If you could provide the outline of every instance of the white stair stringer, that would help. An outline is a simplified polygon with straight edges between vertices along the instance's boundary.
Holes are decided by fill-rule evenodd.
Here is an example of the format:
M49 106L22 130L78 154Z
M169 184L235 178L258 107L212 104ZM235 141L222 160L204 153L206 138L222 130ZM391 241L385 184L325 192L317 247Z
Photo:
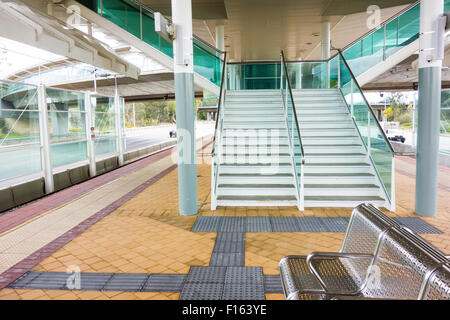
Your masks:
M385 193L344 101L338 89L301 89L293 91L295 105L305 154L304 175L304 191L305 207L354 207L361 203L368 202L376 206L389 208L389 203L386 199Z
M218 172L216 193L217 199L217 206L298 206L298 198L291 152L285 119L281 95L279 90L241 90L239 91L227 91L223 113L223 128L220 134L219 147L217 151Z

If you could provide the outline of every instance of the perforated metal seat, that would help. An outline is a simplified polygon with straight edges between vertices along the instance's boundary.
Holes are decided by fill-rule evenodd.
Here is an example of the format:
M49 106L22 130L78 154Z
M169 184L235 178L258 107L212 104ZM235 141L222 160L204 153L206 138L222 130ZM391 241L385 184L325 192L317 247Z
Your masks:
M373 206L367 205L360 205L353 212L340 253L312 253L308 256L287 256L280 261L279 268L285 295L287 299L301 300L306 299L331 299L335 298L374 299L450 299L450 264L444 254L421 238L385 215Z

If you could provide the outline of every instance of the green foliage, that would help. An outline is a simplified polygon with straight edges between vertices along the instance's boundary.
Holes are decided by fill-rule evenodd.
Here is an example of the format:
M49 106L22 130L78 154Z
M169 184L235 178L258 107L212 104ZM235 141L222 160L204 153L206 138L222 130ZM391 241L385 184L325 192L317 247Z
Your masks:
M160 100L156 101L135 103L135 107L136 125L138 127L150 126L154 126L166 123L176 123L176 105L175 101ZM130 104L126 104L125 111L125 117L126 127L133 127L133 103L128 103ZM195 104L196 110L203 105L202 99L196 99ZM199 113L199 119L201 119L201 114L203 113ZM205 120L207 115L204 115Z

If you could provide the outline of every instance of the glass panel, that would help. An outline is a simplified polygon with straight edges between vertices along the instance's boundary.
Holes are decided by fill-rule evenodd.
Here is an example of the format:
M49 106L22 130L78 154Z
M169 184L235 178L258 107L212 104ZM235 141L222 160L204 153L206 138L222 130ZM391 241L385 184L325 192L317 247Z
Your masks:
M360 90L355 81L351 76L350 72L346 65L341 60L341 78L350 80L344 80L342 88L342 91L350 111L351 99L353 99L353 114L355 123L365 146L366 150L368 150L370 145L370 155L375 168L390 200L391 197L392 158L393 156L389 144L379 126L376 119L373 115L365 99L363 94ZM351 88L351 80L354 80L353 91Z
M390 22L385 26L386 30L386 44L385 53L386 57L388 57L392 55L399 50L398 43L398 17Z
M445 154L450 155L450 90L442 90L441 100L440 133L441 133L440 138L440 152Z
M40 139L39 114L38 107L37 87L20 83L4 82L0 82L0 180L2 180L33 173L38 172L42 170L41 162ZM15 148L22 146L21 149Z
M294 62L287 64L288 71L292 87L292 89L313 89L326 88L327 70L327 62Z
M95 141L95 155L97 156L107 154L115 153L117 149L116 144L116 137L114 136L109 136L111 137L106 137L96 138Z
M168 56L173 58L173 45L160 36L155 32L154 14L145 8L141 8L132 1L124 0L114 0L102 1L98 0L98 8L97 12L104 17L162 52ZM200 39L194 38L193 43L194 65L194 71L220 87L221 78L221 57L218 51L203 43ZM141 32L141 22L142 24L142 35Z
M50 88L46 88L47 96L47 106L49 112L54 111L60 111L68 112L69 110L73 112L80 111L85 112L84 100L85 96L84 93L58 89Z
M339 55L337 55L329 61L329 70L330 68L329 82L330 88L333 88L337 86L338 84L338 72L339 68L338 67L339 59L340 59Z
M288 70L285 69L283 63L283 76L282 80L283 82L283 98L285 101L286 115L286 119L289 138L291 146L294 151L293 154L294 166L296 177L297 188L300 198L301 183L301 173L302 161L303 157L302 150L301 138L299 134L299 129L294 107L293 102L293 98L289 89L288 81L286 75L287 73L289 76Z
M69 111L70 112L49 112L48 117L50 140L51 143L58 142L65 142L69 141L86 139L86 117L85 113Z
M0 147L0 180L8 179L41 171L42 170L41 161L41 153L39 145L38 147L31 147L26 149L20 150L16 150L12 151L4 150Z
M261 63L259 64L244 64L243 67L242 79L241 83L244 90L253 89L279 89L280 75L280 64L274 63Z
M409 44L415 40L419 38L420 18L420 5L418 4L407 11L398 17L398 26L399 30L398 35L398 41L400 46L405 46Z
M87 144L85 140L80 142L69 143L57 144L51 145L51 154L52 166L56 167L76 162L88 159L87 158Z

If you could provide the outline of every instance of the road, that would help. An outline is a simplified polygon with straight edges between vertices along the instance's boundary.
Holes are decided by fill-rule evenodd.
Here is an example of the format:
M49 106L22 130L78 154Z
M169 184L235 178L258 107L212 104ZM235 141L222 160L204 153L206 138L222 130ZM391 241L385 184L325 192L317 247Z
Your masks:
M441 135L440 138L440 152L444 154L450 155L450 135ZM404 136L406 140L405 139L405 144L412 145L413 145L413 135L411 130L403 129L393 129L392 131L396 133L396 134L400 134Z
M131 128L126 130L126 151L131 151L139 149L164 142L170 140L169 133L170 131L175 129L176 125L169 125L165 126L152 127L138 128ZM196 136L197 138L211 134L214 132L214 122L198 122L196 126Z

